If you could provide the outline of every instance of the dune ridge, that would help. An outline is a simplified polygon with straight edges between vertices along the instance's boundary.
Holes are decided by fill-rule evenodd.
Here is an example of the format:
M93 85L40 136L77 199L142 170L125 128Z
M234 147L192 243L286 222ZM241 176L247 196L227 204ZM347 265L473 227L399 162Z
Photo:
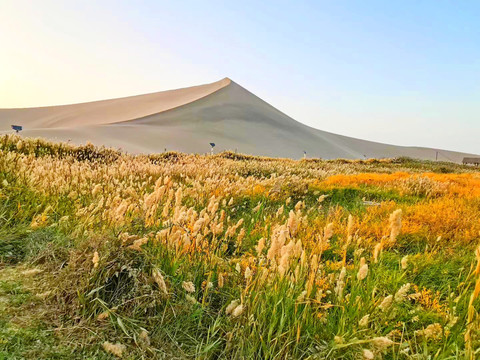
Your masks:
M89 141L95 144L116 147L132 153L146 153L161 152L165 149L190 153L204 153L210 151L209 142L216 142L216 151L231 150L249 154L276 157L301 158L306 151L307 157L357 159L408 156L413 158L459 162L470 154L431 148L398 146L363 140L331 133L309 127L293 119L228 78L213 83L186 88L136 96L78 104L22 109L0 109L0 133L11 133L10 124L24 125L22 135L32 137L43 137L54 140L69 141L79 144Z
M178 89L133 96L75 104L15 109L0 109L0 119L9 118L20 123L25 127L36 128L58 128L91 125L99 125L126 121L162 112L194 101L209 95L222 88L229 85L231 79L225 78L214 83ZM0 130L7 130L11 126L1 121Z

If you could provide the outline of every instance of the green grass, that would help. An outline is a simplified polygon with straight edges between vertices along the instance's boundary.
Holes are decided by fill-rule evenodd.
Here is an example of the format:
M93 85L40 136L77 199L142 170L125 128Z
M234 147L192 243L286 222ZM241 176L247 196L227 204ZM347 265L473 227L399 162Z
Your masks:
M68 250L72 244L61 232L54 228L47 228L34 231L23 226L19 226L13 231L4 227L0 232L0 263L16 264L21 262L38 263L57 263L61 261L65 261L68 257Z
M31 286L36 281L23 275L24 267L13 267L0 271L0 359L112 359L97 346L88 345L80 348L70 343L72 339L59 337L54 328L56 323L50 318L54 316L57 310L54 305L48 306L45 301L37 297L25 284Z
M399 240L409 251L409 255L418 259L406 272L401 271L399 264L404 254L400 251L385 251L379 263L371 266L372 274L365 289L353 284L346 284L351 299L329 313L325 319L318 319L315 314L316 307L298 305L294 300L300 295L302 288L291 289L287 283L280 283L274 288L265 287L251 299L249 316L256 319L253 324L227 318L222 314L230 301L239 297L242 290L228 285L207 294L202 290L202 282L206 274L213 274L211 280L215 281L220 267L209 264L203 256L190 260L179 258L172 251L159 246L145 246L145 252L121 251L115 238L103 238L98 244L102 257L102 265L87 278L81 277L83 266L91 259L78 259L78 264L68 256L68 247L78 254L91 254L90 244L78 241L76 246L58 229L52 228L30 231L21 224L8 234L4 227L0 250L4 266L26 263L44 264L61 266L68 261L68 265L57 279L62 288L63 297L71 302L64 305L64 323L74 328L77 316L86 319L85 327L93 329L101 328L107 339L115 339L131 345L132 354L141 354L134 345L141 328L153 329L149 334L154 348L152 356L160 357L164 354L176 354L181 358L305 358L310 357L346 359L354 359L361 346L356 344L359 335L353 330L362 316L375 310L368 306L359 311L353 300L359 296L367 303L374 292L379 297L393 293L404 283L410 282L439 292L444 300L466 277L471 259L471 250L451 252L451 250L437 251L428 256L423 245L411 246L419 240ZM39 359L112 358L101 349L101 337L78 343L52 331L53 324L37 320L33 314L27 326L19 328L7 321L3 322L0 345L0 358L13 359L31 358ZM193 304L181 296L173 295L167 299L159 295L156 287L148 278L153 268L161 268L172 294L182 293L181 281L192 280L199 291L195 294L198 304ZM7 308L27 307L39 301L18 282L1 280L0 285L1 296L8 298ZM405 306L402 313L395 314L395 323L404 321L412 332L442 320L434 311L418 311L418 322L410 323L414 306ZM268 211L274 211L279 204L264 204L265 209L254 215L250 210L263 199L251 200L236 200L237 217L245 217L246 224L257 221ZM359 199L364 194L348 191L334 193L325 207L347 204ZM376 333L385 335L397 328L378 315L371 320ZM324 254L324 260L338 261L341 244L333 238L331 249ZM98 324L95 319L102 311L115 308L106 322ZM250 248L257 241L249 238L248 226L244 249ZM302 319L301 338L297 340L298 318ZM343 343L338 345L333 337L341 333ZM451 354L457 343L451 342L446 351ZM431 343L422 353L434 353ZM386 353L385 358L398 358L398 354ZM348 254L350 261L357 262L352 252ZM230 278L232 285L237 280Z
M304 201L309 213L303 212L310 233L302 235L306 246L314 247L333 212L342 214L337 224L346 223L349 213L360 219L367 210L363 200L411 205L427 200L425 196L401 195L398 191L370 186L335 188L309 188L303 183L285 182L275 196L260 194L235 196L232 206L220 206L232 225L243 218L245 238L238 245L236 235L229 240L209 234L201 240L211 245L187 254L173 244L156 242L152 236L141 251L129 249L117 236L124 232L142 237L170 226L164 219L154 226L146 226L141 214L120 226L109 226L99 215L86 224L79 221L73 199L62 193L46 196L15 175L0 158L0 182L3 186L0 201L0 359L114 359L101 348L104 341L126 344L125 359L358 359L363 348L373 349L372 339L387 335L397 343L376 355L385 359L407 359L406 351L420 355L414 358L449 359L466 356L464 336L470 295L476 282L471 265L474 260L474 246L439 246L423 235L400 235L394 247L386 246L375 263L372 254L373 244L346 246L344 235L334 234L322 256L308 295L302 294L307 288L313 260L309 257L303 264L298 256L285 276L272 271L264 279L262 271L270 266L264 256L256 256L255 248L260 237L270 238L274 225L283 223L298 201ZM470 170L458 165L398 159L390 162L360 162L311 160L299 163L295 176L308 176L307 164L323 169L334 163L369 172L380 168L391 172L408 168L413 171L460 172ZM43 158L51 156L89 164L93 167L106 162L114 166L118 153L103 149L57 147L39 142L23 150L5 141L3 149L19 155L26 154ZM268 159L226 153L216 156L240 162L239 177L269 178L274 171ZM400 301L385 311L378 306L386 296L395 294L407 282L429 292L426 298ZM170 153L147 157L149 161L160 166L183 161L185 155ZM446 331L436 340L422 339L417 333L433 323L440 323ZM190 195L182 204L201 212L209 201ZM344 247L346 252L344 293L336 293ZM233 300L241 300L245 311L237 317L226 314L226 309ZM51 206L47 225L34 229L31 221ZM356 279L361 257L367 258L369 273L365 280ZM169 293L164 295L152 275L157 270L161 272ZM85 208L94 201L88 191L77 199ZM181 284L192 280L196 291L188 294ZM179 184L188 182L181 172L171 175ZM358 322L366 315L371 315L368 325L362 329ZM32 266L44 270L36 275L24 275ZM245 278L245 263L255 271L250 279ZM283 219L277 221L276 212L280 206L284 206ZM401 269L401 260L406 255L410 256L407 268ZM147 330L150 344L145 344L140 335ZM100 254L98 266L93 265L93 252ZM451 324L447 320L450 314L459 318ZM317 200L319 195L328 195L320 205ZM474 338L473 345L479 347L479 338ZM49 290L53 293L44 297L39 295ZM473 305L478 309L480 305L478 298ZM225 276L223 288L218 282Z

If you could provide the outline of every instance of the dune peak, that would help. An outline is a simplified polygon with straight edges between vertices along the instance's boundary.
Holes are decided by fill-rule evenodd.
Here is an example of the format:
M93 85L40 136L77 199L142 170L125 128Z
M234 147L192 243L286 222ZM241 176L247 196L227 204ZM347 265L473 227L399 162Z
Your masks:
M472 154L425 148L396 146L358 139L330 133L309 127L293 119L236 83L229 76L212 83L141 95L78 104L19 109L0 109L0 133L12 133L11 124L24 126L21 135L82 143L89 141L97 145L119 147L130 152L139 153L161 152L165 149L191 153L210 151L210 143L216 143L216 150L231 150L254 155L297 158L304 156L326 158L346 158L353 159L397 157L406 156L414 158L460 162L463 158Z

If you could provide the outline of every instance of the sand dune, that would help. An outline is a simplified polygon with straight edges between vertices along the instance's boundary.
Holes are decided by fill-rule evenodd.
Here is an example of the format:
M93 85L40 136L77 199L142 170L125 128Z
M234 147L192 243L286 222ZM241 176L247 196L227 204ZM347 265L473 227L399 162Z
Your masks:
M223 79L215 83L174 90L166 91L143 95L69 105L53 106L19 109L0 109L0 130L10 129L10 124L4 123L4 118L22 124L26 128L58 128L115 123L128 120L140 118L184 105L209 95L230 84L230 79Z
M418 147L403 147L362 140L334 134L311 128L296 121L259 98L227 78L214 83L181 89L123 98L70 105L21 109L0 109L0 132L11 132L10 125L15 123L24 127L23 136L40 137L77 143L84 143L88 140L96 144L116 147L134 153L161 152L165 149L185 152L204 153L209 151L209 142L217 143L216 150L236 150L242 153L279 157L301 158L306 150L308 157L335 158L377 158L407 156L424 159L435 159L438 150L438 159L459 162L468 154L458 152Z

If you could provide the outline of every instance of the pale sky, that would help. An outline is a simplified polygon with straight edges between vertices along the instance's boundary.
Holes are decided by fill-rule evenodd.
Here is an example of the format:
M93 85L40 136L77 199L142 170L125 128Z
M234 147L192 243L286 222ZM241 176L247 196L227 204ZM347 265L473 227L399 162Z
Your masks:
M480 2L435 0L415 1L206 1L103 1L0 0L0 108L40 106L73 103L146 93L207 83L228 77L295 119L319 129L359 138L401 145L429 146L480 154Z

